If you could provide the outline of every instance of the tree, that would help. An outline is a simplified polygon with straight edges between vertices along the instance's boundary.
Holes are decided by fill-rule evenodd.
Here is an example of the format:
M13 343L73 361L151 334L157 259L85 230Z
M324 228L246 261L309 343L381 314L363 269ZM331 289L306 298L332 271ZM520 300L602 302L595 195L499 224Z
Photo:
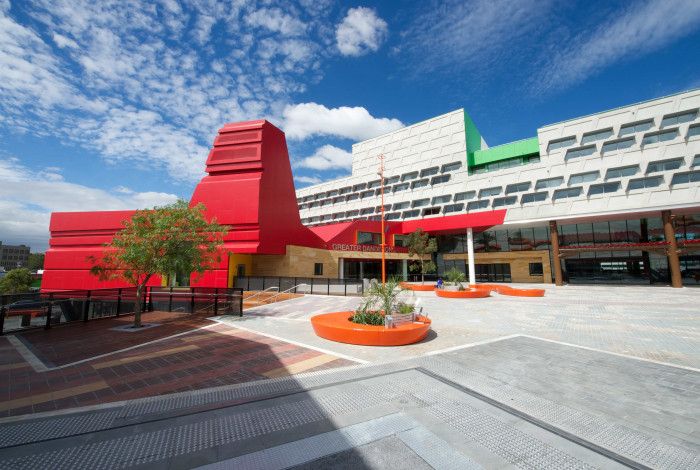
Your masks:
M223 243L223 238L227 230L213 219L209 223L204 216L205 206L201 203L191 208L186 201L180 200L173 204L149 210L136 211L130 219L124 223L124 228L116 233L112 241L105 245L105 251L101 258L89 257L93 264L91 272L102 280L122 279L136 287L136 300L134 322L134 327L141 327L141 312L144 289L154 275L166 275L177 272L201 273L220 260L219 249Z
M408 247L408 253L410 257L417 256L418 258L419 264L411 264L411 271L420 271L421 275L421 282L424 283L424 274L435 272L436 268L435 263L431 260L426 260L425 257L437 251L437 243L435 238L432 238L426 233L422 229L418 228L417 230L409 235L406 246Z
M29 291L33 281L33 278L30 271L24 267L11 270L0 279L0 293L5 294L13 294L27 292Z
M30 271L35 271L43 269L45 254L43 253L29 253L28 267Z

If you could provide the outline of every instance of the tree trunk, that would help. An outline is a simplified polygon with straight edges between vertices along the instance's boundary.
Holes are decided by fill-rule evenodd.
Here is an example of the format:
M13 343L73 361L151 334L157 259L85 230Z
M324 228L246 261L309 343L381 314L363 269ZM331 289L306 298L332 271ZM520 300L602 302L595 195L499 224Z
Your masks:
M136 301L134 313L134 328L138 328L142 326L141 321L142 305L143 289L143 285L138 285L136 293Z
M421 284L424 284L424 273L425 275L424 263L423 259L421 257Z

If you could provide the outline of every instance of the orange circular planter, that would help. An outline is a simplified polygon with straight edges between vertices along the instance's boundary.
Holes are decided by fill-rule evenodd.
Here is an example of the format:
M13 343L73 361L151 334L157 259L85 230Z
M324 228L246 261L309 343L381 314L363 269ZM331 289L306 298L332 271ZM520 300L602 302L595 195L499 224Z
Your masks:
M468 289L461 291L447 291L443 289L435 289L435 292L438 297L449 298L481 298L490 297L490 290L484 289Z
M408 290L417 291L431 291L435 289L435 286L431 284L425 285L427 284L413 284L402 282L398 285L403 288Z
M310 319L315 332L318 336L333 341L358 345L381 346L397 346L415 343L425 338L430 330L431 320L426 317L418 316L416 322L412 323L401 324L394 328L385 328L384 326L364 325L351 322L349 318L354 314L350 311L336 312L317 315Z
M490 291L494 291L502 295L512 296L527 297L543 297L545 293L544 289L519 289L504 285L488 284L480 284L475 286L469 286L477 289L481 289Z

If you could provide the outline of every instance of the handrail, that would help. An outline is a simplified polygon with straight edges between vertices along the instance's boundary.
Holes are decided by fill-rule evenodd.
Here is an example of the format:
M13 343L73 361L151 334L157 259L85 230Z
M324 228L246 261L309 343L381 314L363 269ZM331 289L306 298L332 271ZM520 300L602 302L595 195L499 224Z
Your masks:
M272 297L267 300L270 301L271 301L278 297L279 295L287 293L292 290L296 290L298 287L303 286L308 286L310 285L305 283L301 283L299 284L294 286L284 291L279 292Z
M279 287L273 286L274 287L270 287L264 290L252 295L253 296L245 297L242 299L245 301L249 301L254 298L265 293L270 290L279 290Z

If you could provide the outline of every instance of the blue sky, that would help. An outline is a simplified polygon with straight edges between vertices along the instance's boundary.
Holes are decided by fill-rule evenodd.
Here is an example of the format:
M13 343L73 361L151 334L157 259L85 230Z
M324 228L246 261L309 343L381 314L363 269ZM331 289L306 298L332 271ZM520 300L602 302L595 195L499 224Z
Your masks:
M34 250L45 250L51 211L128 209L164 204L178 197L188 199L203 172L207 152L222 123L265 117L286 131L297 187L349 174L351 144L464 106L491 146L536 135L538 126L700 86L700 3L696 0L583 1L529 0L485 0L426 2L337 2L330 0L263 1L167 0L154 1L0 0L0 242L30 244Z

